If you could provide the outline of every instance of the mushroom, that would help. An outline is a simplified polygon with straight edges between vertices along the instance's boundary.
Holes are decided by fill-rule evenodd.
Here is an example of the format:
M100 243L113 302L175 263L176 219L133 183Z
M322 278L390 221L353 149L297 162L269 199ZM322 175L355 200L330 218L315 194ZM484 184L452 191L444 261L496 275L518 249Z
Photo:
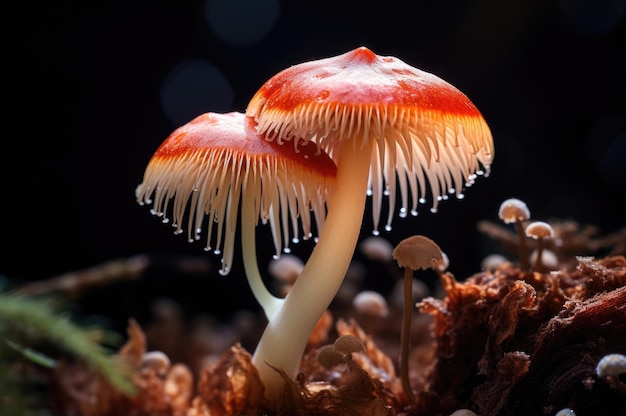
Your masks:
M296 239L301 228L305 239L311 235L311 212L315 214L318 227L323 224L326 200L333 188L335 167L330 158L318 152L314 145L302 147L297 151L259 139L254 129L246 126L247 119L239 111L224 114L208 113L200 115L171 133L156 151L147 166L142 183L136 189L136 197L139 204L153 204L152 213L163 218L163 222L169 222L169 207L171 201L171 214L176 233L182 233L185 223L190 242L199 239L205 219L208 225L206 249L222 255L220 274L225 275L231 271L239 203L241 202L242 244L244 267L252 291L268 318L272 316L283 300L271 294L263 282L257 264L255 240L255 227L260 219L270 223L277 255L289 247L290 238Z
M544 240L547 238L553 238L554 234L553 229L550 224L542 221L534 221L527 226L525 230L525 235L534 239L537 240L536 258L533 266L534 270L539 271L543 268L542 258L543 254L544 246Z
M428 188L434 201L431 211L437 211L438 202L451 193L462 199L464 188L472 184L478 174L488 174L494 154L492 135L482 115L467 96L441 78L413 67L394 57L377 55L363 46L341 55L297 64L276 74L260 87L247 106L246 115L256 120L258 133L267 140L283 144L289 141L295 150L312 141L332 157L337 167L336 187L329 205L325 225L303 271L287 296L284 304L265 330L252 358L266 387L266 399L279 397L283 379L271 367L279 368L292 378L296 375L309 332L335 296L352 258L360 232L367 193L372 196L374 233L377 234L383 196L388 193L389 213L385 227L389 231L395 210L396 190L400 190L400 217L417 213L417 203L423 202Z
M430 239L424 236L416 235L401 241L396 247L393 252L393 258L397 261L398 265L404 269L403 287L404 299L401 336L400 371L402 384L405 395L410 403L415 403L416 398L410 385L408 362L409 360L409 355L411 320L413 308L412 287L413 275L414 271L431 268L438 272L445 268L445 262L443 254L438 245Z
M499 218L505 223L508 224L514 223L515 224L518 236L518 244L520 268L523 272L529 269L528 257L523 222L530 218L530 212L526 204L522 201L516 198L509 198L501 203L498 213Z

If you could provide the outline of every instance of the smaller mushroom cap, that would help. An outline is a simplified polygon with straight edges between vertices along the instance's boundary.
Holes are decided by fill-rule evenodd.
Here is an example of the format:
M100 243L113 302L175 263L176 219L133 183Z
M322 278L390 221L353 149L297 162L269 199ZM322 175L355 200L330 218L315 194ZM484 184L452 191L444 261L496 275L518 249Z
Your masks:
M531 223L527 226L525 230L526 236L531 237L535 239L544 238L553 238L554 236L553 228L548 223L541 221L536 221Z
M397 245L393 252L393 257L397 262L400 267L407 268L414 270L432 268L439 271L444 265L443 253L437 244L426 236L416 235L403 240Z
M522 201L516 198L511 198L502 202L502 204L500 205L498 214L500 219L506 223L513 223L517 221L521 221L526 220L530 218L530 212L526 204Z
M152 213L163 218L163 222L169 222L170 209L176 233L182 233L186 224L189 241L198 240L205 223L207 230L206 250L214 249L217 255L223 253L221 273L226 275L231 268L239 204L242 198L253 198L255 221L268 221L271 227L277 254L289 246L290 236L295 242L301 229L305 240L311 233L311 214L315 215L318 228L322 226L325 216L325 205L330 198L336 172L335 165L325 153L317 151L316 145L302 146L296 152L293 148L279 146L259 138L255 129L247 124L252 122L240 112L224 113L205 113L173 131L155 152L145 171L143 181L136 189L136 198L140 205L153 204Z

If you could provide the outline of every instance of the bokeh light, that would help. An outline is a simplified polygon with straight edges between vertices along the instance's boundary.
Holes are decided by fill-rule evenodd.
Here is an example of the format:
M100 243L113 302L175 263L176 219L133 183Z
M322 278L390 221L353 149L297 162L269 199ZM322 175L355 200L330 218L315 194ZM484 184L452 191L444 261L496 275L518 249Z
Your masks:
M591 130L586 138L585 145L585 150L591 163L608 186L612 188L616 191L626 191L626 114L610 114L601 118Z
M623 18L626 11L626 0L580 0L576 1L566 0L559 0L557 3L568 23L581 32L594 35L602 35L612 30L619 22Z
M214 65L207 60L195 59L188 59L180 62L170 73L163 82L161 89L161 104L165 113L173 125L178 126L187 122L198 115L209 111L220 112L226 112L231 111L234 98L233 89L225 75Z
M224 42L231 45L241 47L254 45L263 39L271 30L280 15L280 6L277 0L208 0L205 4L205 13L207 21L213 32Z

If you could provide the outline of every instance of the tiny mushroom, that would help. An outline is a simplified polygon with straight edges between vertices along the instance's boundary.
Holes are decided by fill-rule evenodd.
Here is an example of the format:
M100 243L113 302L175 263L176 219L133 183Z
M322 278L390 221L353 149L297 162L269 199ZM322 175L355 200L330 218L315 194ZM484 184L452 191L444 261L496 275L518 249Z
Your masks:
M544 240L547 238L553 238L554 234L553 229L550 224L542 221L534 221L527 226L525 230L525 235L534 239L537 240L536 258L533 267L535 271L541 271L543 267L542 258L544 247Z
M600 359L596 367L596 375L601 378L614 377L618 377L622 375L626 374L626 355L616 353L606 355Z
M153 204L152 213L161 217L167 223L171 201L171 214L176 233L182 233L185 223L190 242L198 240L205 220L208 225L206 251L214 245L215 254L222 254L221 274L226 275L230 272L233 259L238 207L241 201L242 243L244 267L253 293L269 319L284 300L272 295L263 282L257 264L255 240L255 227L259 220L269 221L277 254L289 246L290 237L295 240L301 227L305 239L311 234L311 212L315 214L318 228L324 223L326 201L333 189L335 167L332 161L313 146L296 151L261 140L256 135L256 131L245 124L247 120L242 112L205 113L173 131L159 147L147 165L142 182L136 189L136 197L139 204Z
M393 252L393 257L397 262L400 267L404 268L404 301L401 336L400 373L404 391L406 396L410 403L414 403L416 399L414 394L410 385L408 364L409 360L409 355L411 320L413 308L412 288L413 272L422 269L427 269L431 268L439 273L443 270L445 261L442 251L436 243L427 237L420 235L416 235L401 241L396 247Z
M283 254L279 258L275 258L268 264L268 271L271 276L274 277L278 294L284 297L288 292L293 284L304 268L304 262L297 256L290 254Z
M309 332L335 296L352 258L360 232L367 194L372 196L374 233L377 233L383 196L388 194L388 215L385 227L389 231L394 216L397 190L401 201L400 216L417 215L417 207L429 190L433 200L431 211L436 212L439 201L452 194L462 199L464 188L471 185L478 175L488 174L494 155L493 141L490 129L479 111L466 95L441 78L413 67L395 57L377 55L364 46L340 55L297 64L281 71L264 83L249 102L245 114L256 122L259 134L267 140L298 149L311 141L331 156L337 167L336 186L329 204L325 225L302 273L285 299L285 303L262 335L253 357L265 385L268 401L279 396L284 380L270 367L279 367L292 378L296 375Z
M516 198L509 198L501 203L498 213L499 218L505 223L508 224L514 223L515 224L518 237L518 244L520 268L523 272L529 270L528 258L528 254L525 237L524 226L524 222L530 218L530 212L525 202L522 201Z
M365 290L358 293L354 298L352 304L356 311L367 318L382 318L387 316L389 312L388 308L387 301L383 295L375 291L369 290Z

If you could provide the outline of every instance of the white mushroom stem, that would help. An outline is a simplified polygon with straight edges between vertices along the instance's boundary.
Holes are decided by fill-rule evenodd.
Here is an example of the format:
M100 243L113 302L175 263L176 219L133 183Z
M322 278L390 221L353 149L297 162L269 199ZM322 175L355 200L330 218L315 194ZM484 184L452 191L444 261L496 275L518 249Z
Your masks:
M255 232L257 214L255 210L254 202L254 198L243 196L242 201L241 228L243 261L246 275L251 291L262 308L268 320L271 320L275 313L279 310L285 300L274 296L267 288L259 271L257 262ZM249 191L251 195L253 190L244 189L242 193L244 196ZM253 186L243 184L244 188Z
M312 330L335 296L344 278L356 247L363 218L370 165L371 144L366 145L357 151L352 147L361 142L351 138L341 142L337 163L336 188L329 206L328 213L317 243L302 272L287 295L285 301L269 322L258 344L253 357L253 362L265 387L265 395L268 400L275 402L283 392L284 380L273 367L284 371L287 376L294 378L299 370L302 356Z

